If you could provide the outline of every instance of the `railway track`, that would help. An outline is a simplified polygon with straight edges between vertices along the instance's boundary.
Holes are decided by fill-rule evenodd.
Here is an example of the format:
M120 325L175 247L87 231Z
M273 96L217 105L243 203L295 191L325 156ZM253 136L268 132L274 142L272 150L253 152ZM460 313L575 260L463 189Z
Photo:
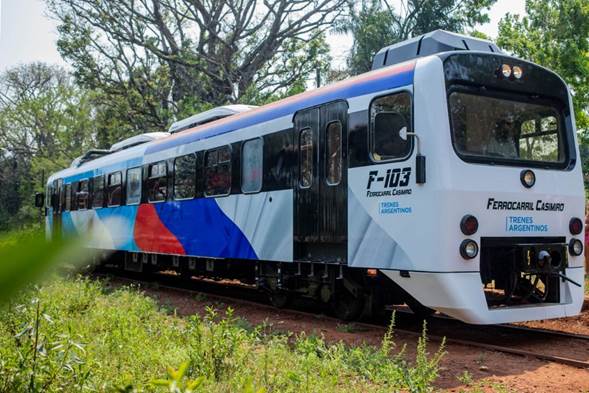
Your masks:
M428 339L432 341L465 346L514 355L528 357L585 369L589 369L589 336L557 331L512 325L469 325L445 316L435 315L428 319ZM206 296L224 303L249 305L273 311L280 310L268 303L263 295L254 288L243 285L221 285L210 280L194 279L188 282L166 275L159 274L153 277L154 280L110 273L94 273L93 276L114 278L123 282L134 283L146 286L187 293ZM411 312L400 309L396 309L395 332L411 336L421 336L421 321L417 320ZM320 318L325 321L331 321L341 324L342 322L336 318L294 308L279 311L315 319ZM385 331L387 322L383 321L369 321L353 322L354 326L365 329Z

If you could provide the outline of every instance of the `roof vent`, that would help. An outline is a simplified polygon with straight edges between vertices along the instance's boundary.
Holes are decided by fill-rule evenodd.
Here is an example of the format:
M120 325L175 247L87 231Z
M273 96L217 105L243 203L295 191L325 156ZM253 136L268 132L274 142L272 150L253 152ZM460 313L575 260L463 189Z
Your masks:
M112 145L109 151L111 152L115 152L123 150L137 145L149 142L166 137L170 135L168 132L154 132L150 133L146 133L134 136L123 140Z
M169 133L175 133L183 131L190 128L240 113L249 111L258 107L257 106L249 105L225 105L197 114L185 119L173 123L169 129Z
M494 53L503 53L493 42L464 35L449 32L442 30L436 30L426 34L383 48L374 56L372 70L403 62L411 59L430 55L442 52L462 50L479 51Z
M101 157L112 153L108 150L96 149L91 149L82 155L78 157L73 160L70 166L72 168L76 168L80 166L85 163Z

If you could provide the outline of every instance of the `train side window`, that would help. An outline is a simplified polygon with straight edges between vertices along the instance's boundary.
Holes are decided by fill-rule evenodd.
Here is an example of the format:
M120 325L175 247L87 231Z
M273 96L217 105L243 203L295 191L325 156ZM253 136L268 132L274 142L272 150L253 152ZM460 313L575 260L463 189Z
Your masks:
M405 92L399 93L375 99L371 104L370 109L370 148L373 161L386 161L403 159L408 157L412 148L412 138L403 137L401 131L412 132L411 109L411 98L409 93Z
M175 158L174 163L174 200L180 200L195 198L196 188L196 156L194 153Z
M231 187L231 151L230 146L225 146L207 151L205 155L205 196L220 196L229 195Z
M262 189L263 173L263 138L257 138L244 142L242 150L242 170L241 187L243 193L253 193L258 192Z
M147 181L148 199L149 202L162 202L166 200L167 196L167 167L165 161L161 161L156 163L150 164L148 167L148 177Z
M89 195L89 181L90 180L86 179L85 180L81 180L78 184L78 190L76 198L77 202L77 208L80 210L84 210L88 209Z
M71 209L71 184L66 184L65 187L65 193L64 210L66 211L70 211Z
M107 205L110 207L120 206L122 198L122 176L121 172L115 172L108 175L107 188Z
M136 167L136 168L127 169L126 188L126 205L138 205L141 201L142 167Z
M52 186L51 184L47 184L46 186L46 190L45 207L48 209L52 207L52 203L51 199L52 193Z
M79 181L78 183L77 181L72 183L71 194L71 210L74 211L78 210L78 201Z
M328 124L326 134L326 180L328 185L336 185L340 183L342 174L342 125L340 121L336 121Z
M50 197L51 201L50 203L52 208L53 208L54 212L58 212L58 191L59 193L58 186L58 180L54 180L52 185L51 188L51 193Z
M100 175L93 178L92 183L93 193L92 204L93 208L102 208L104 204L104 176Z
M65 207L65 186L63 182L63 179L60 179L59 182L59 199L58 203L59 209L60 212L64 211Z
M306 128L301 131L299 137L299 164L300 170L299 183L301 188L307 188L311 187L313 180L313 151L314 149L313 144L312 131L310 128Z

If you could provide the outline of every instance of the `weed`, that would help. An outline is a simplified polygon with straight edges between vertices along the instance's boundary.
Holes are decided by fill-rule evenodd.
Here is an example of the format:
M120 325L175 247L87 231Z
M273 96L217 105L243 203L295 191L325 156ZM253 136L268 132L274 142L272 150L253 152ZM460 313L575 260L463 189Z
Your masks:
M470 386L473 382L473 378L471 374L466 370L464 370L462 374L456 377L463 385Z
M392 391L429 392L437 375L438 364L443 354L443 346L432 355L427 354L426 329L419 340L416 358L410 362L406 357L404 348L396 348L394 341L394 326L393 322L379 347L368 346L348 347L342 343L328 344L321 335L292 334L277 332L269 322L254 327L246 321L236 317L230 308L221 313L210 306L204 316L180 317L164 313L155 300L146 296L135 288L104 289L101 283L82 278L54 279L41 287L30 288L0 307L0 392L30 391L34 392L113 391L126 392L167 391L176 393L233 391L246 393L311 391L316 392L337 392ZM171 365L179 368L167 369Z

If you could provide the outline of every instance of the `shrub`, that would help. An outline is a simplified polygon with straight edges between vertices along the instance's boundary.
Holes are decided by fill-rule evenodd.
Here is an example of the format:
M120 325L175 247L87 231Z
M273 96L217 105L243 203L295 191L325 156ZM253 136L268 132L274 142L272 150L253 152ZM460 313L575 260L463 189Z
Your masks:
M279 332L268 324L254 327L235 317L232 310L221 313L209 307L202 317L194 315L186 319L164 313L155 301L133 287L111 290L106 283L82 278L56 279L45 285L27 290L0 309L0 392L43 391L54 392L111 391L230 392L351 392L404 390L414 392L429 392L437 375L439 362L443 355L443 345L433 357L427 354L425 330L418 344L415 362L408 362L404 348L397 350L393 341L393 327L392 323L380 347L367 346L349 347L341 343L329 344L320 336Z

